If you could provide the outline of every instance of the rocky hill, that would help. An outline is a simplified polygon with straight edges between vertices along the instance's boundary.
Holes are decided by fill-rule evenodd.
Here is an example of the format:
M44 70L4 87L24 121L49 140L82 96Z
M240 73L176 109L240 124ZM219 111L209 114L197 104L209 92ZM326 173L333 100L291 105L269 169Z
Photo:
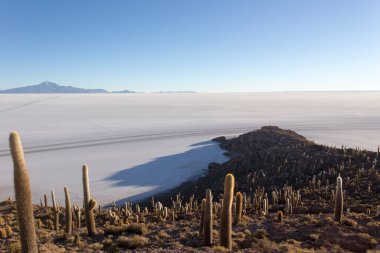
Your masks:
M96 205L96 201L91 198L89 205L94 215L93 221L87 210L77 207L66 213L70 205L63 207L52 206L46 202L34 206L33 211L36 227L38 249L42 252L120 252L132 250L136 252L327 252L375 252L380 246L380 175L379 152L348 148L319 145L294 132L276 127L269 126L231 139L220 137L215 139L226 151L231 160L222 164L210 164L208 172L205 176L183 184L173 190L137 204L127 203L122 206L101 207ZM0 203L0 251L15 252L20 249L20 232L17 217L19 213L15 204L11 199ZM67 229L70 213L74 214L72 228L68 233ZM84 226L92 222L95 226L95 233Z

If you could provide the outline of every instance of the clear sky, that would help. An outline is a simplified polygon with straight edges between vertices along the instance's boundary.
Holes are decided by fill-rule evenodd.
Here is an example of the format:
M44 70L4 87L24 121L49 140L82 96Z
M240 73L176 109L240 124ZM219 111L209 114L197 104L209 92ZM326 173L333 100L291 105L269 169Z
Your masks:
M92 0L66 0L62 1L42 0L27 1L11 0L0 0L0 89L4 89L50 81L60 84L88 88L104 88L111 91L125 89L140 91L189 90L210 92L239 91L335 90L380 90L380 0L252 0L123 0L118 1Z

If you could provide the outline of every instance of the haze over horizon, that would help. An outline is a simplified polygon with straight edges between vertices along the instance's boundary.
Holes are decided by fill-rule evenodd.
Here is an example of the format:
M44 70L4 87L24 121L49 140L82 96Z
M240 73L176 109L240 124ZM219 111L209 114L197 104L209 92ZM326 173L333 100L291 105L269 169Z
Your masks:
M44 0L30 2L5 0L0 2L0 56L0 90L36 84L48 80L59 84L85 88L100 88L112 91L128 89L142 92L161 91L233 92L250 91L328 91L351 90L379 90L380 83L380 2L375 0L303 1L299 0L285 1L194 1L73 1L55 2Z

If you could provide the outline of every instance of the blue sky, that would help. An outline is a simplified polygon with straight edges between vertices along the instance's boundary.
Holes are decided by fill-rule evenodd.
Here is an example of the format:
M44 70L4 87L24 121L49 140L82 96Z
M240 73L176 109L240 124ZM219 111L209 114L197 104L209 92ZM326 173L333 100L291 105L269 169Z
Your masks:
M63 1L39 0L32 1L0 0L0 89L36 84L48 80L59 84L113 90L129 89L138 91L191 90L204 92L245 91L338 90L380 90L380 0L240 0L236 1L224 0L138 0L108 1L90 0L86 1L68 0Z

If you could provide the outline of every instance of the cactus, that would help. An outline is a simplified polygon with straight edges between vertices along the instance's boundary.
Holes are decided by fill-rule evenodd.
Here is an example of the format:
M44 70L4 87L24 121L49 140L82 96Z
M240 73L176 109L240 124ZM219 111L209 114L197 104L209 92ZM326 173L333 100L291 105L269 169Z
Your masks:
M54 216L54 230L58 231L59 229L59 212L60 214L59 206L56 205L55 195L54 191L51 191L52 201L53 208L52 206L52 208Z
M263 200L263 207L264 211L263 209L263 214L264 216L269 214L268 207L268 201L265 197Z
M48 203L47 196L48 195L44 194L44 204L46 209L48 207Z
M222 246L230 250L232 249L232 207L234 186L234 182L235 180L233 175L231 174L227 174L225 178L224 186L223 203L221 214L220 240L221 246Z
M71 234L72 232L72 215L71 204L70 195L69 191L67 187L64 187L65 198L65 202L66 220L66 233Z
M159 221L163 221L167 219L168 215L168 208L163 206L161 202L157 202L156 205L155 210L156 208L156 215Z
M8 238L12 236L13 232L11 227L10 226L6 226L5 230L7 234L7 236Z
M7 238L7 234L5 229L4 228L0 228L0 239L6 239Z
M74 212L75 222L75 226L77 229L81 228L81 211L79 207L80 206L74 206Z
M77 232L74 237L75 238L74 241L74 245L76 246L80 246L81 244L80 236Z
M123 208L123 215L124 219L123 221L125 224L128 223L128 220L131 216L131 212L128 210L127 203L124 210Z
M36 219L36 227L38 228L42 228L43 226L41 219Z
M96 231L95 230L95 224L94 215L93 211L96 205L96 201L95 200L90 198L89 175L88 177L88 167L87 165L83 165L82 170L83 188L84 198L85 216L86 220L87 232L89 236L94 236Z
M213 220L212 203L212 194L210 189L206 190L206 202L204 212L204 245L209 246L212 244L212 224Z
M201 212L201 218L200 227L199 234L202 235L203 235L204 229L204 219L205 209L206 203L206 199L202 199L201 206L202 207Z
M339 174L337 181L337 187L335 197L335 201L334 216L334 220L338 222L341 222L343 214L343 198L342 183L342 179Z
M20 232L21 247L23 253L37 253L38 251L37 247L35 229L33 213L32 196L30 188L29 178L28 171L24 157L23 149L19 135L17 132L12 132L9 137L9 141L12 158L14 166L14 183L16 200L16 204L19 228Z
M277 218L279 223L282 223L283 217L283 212L282 211L278 211L277 216Z
M236 223L241 222L242 216L243 200L243 196L239 191L236 195Z

